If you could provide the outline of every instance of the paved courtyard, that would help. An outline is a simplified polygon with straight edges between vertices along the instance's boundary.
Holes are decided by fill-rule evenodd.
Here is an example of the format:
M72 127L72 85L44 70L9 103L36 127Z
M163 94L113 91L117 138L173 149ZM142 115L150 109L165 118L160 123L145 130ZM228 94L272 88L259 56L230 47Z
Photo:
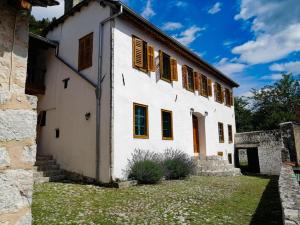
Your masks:
M97 224L199 224L211 225L209 224L229 224L242 225L251 224L255 225L276 224L282 224L281 219L281 211L277 186L277 177L266 177L242 176L240 177L193 177L189 179L181 181L165 181L158 185L138 186L125 189L115 189L103 188L90 185L86 185L66 183L49 183L36 185L34 191L32 212L35 225L82 224L86 225Z

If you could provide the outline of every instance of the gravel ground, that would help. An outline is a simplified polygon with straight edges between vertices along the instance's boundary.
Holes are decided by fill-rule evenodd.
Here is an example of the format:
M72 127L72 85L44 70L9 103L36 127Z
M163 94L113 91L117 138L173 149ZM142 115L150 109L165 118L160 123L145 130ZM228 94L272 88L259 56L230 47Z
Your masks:
M87 225L98 224L147 224L151 225L160 224L193 224L197 225L224 224L239 224L243 225L248 224L258 225L273 224L282 224L281 219L281 212L277 186L277 177L266 177L243 176L239 177L192 177L186 180L178 181L165 181L157 185L138 186L125 189L114 189L98 187L90 185L63 183L49 183L36 185L34 190L32 210L34 225L49 225L70 224L74 225L81 224Z

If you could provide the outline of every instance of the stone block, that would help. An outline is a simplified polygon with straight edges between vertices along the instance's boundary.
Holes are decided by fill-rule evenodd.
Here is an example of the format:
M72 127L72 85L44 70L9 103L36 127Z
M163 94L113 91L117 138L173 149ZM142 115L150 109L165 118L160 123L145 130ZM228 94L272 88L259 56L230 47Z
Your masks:
M36 112L29 110L0 110L0 141L21 140L27 138L34 138L36 135L36 122L37 124Z
M1 192L0 199L0 213L9 213L18 211L18 209L31 206L32 196L33 174L31 170L26 170L19 169L15 170L7 170L1 173L0 174L0 188Z
M34 164L36 159L36 145L31 145L33 146L25 146L23 150L22 159L22 161L26 163L30 163Z
M37 108L37 104L38 98L36 96L30 95L26 95L26 97L32 108L32 109L36 110Z
M10 158L8 153L6 149L7 148L1 147L0 148L0 168L6 167L10 165Z
M11 92L7 91L3 91L5 90L1 91L0 92L0 104L4 104L8 102L11 98L12 96Z
M32 223L32 217L30 212L27 213L22 217L21 218L16 224L17 225L31 225Z

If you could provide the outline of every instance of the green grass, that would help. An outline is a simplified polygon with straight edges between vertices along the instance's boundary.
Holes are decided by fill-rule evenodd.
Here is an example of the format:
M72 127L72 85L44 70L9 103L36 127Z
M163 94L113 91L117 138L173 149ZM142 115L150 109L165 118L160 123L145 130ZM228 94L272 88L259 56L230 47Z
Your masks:
M250 224L261 225L270 224L281 224L281 217L280 204L278 196L277 181L277 177L258 177L243 176L239 177L193 177L189 179L181 181L167 181L157 185L139 186L126 189L116 189L102 188L90 185L71 184L63 183L48 183L35 186L32 209L34 225L82 224L86 225L91 224L196 224L194 225L227 224L243 225Z

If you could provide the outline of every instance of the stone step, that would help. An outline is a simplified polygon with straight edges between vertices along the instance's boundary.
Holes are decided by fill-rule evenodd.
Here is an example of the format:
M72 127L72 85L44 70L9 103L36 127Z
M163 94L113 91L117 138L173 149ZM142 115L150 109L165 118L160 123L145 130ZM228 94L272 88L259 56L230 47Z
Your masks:
M60 170L49 170L47 171L43 171L44 176L49 177L51 177L59 175L63 175L63 172Z
M44 165L34 166L34 169L37 171L45 171L58 169L60 168L58 164L51 164L49 165Z
M52 165L56 164L56 160L52 159L51 160L47 159L48 160L39 160L35 162L35 166Z
M52 160L53 158L53 156L51 155L37 155L36 157L36 161L43 160Z
M198 172L197 175L200 176L239 176L241 175L240 171L204 171L202 172Z
M46 183L50 181L50 178L48 177L38 177L40 178L35 178L34 180L34 184L37 184Z
M61 174L62 175L51 176L50 178L50 182L60 181L65 179L65 175Z

